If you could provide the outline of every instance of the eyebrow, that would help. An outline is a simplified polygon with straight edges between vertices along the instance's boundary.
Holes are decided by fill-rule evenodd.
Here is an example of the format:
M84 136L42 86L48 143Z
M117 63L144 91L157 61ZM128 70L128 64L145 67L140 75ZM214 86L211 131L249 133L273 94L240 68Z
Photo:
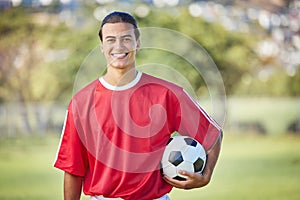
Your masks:
M105 39L115 39L117 37L113 36L106 36Z
M117 36L106 36L105 39L113 39L117 38ZM130 37L132 37L132 35L128 34L126 35L122 35L121 38Z
M132 35L128 34L129 35L125 35L121 36L121 38L130 37L132 37Z

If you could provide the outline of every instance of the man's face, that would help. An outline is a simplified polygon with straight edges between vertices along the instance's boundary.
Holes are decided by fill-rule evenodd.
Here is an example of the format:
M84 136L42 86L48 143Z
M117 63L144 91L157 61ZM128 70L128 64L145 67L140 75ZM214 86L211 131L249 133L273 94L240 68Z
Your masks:
M105 56L108 66L121 69L129 69L135 67L135 58L136 50L138 50L140 46L140 41L135 38L134 30L134 26L129 23L106 23L102 28L102 36L103 40L101 44L101 49Z

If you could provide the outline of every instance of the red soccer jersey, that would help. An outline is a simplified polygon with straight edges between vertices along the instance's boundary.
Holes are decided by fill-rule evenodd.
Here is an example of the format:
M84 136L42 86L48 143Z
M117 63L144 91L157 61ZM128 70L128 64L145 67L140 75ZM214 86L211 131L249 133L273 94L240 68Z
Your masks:
M69 173L80 176L84 176L83 190L85 194L93 196L102 195L106 197L117 198L146 200L158 198L169 192L173 188L163 180L160 171L160 161L166 144L173 132L177 131L183 135L188 135L199 141L208 152L222 132L220 128L190 97L182 88L168 82L143 73L139 72L135 80L125 86L117 87L111 86L101 78L96 80L80 91L74 96L69 106L67 115L55 166Z

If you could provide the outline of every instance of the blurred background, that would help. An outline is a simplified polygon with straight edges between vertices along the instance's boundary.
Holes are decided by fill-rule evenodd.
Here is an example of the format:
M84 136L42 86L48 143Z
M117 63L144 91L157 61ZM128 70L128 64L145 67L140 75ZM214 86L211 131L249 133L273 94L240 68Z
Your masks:
M294 0L218 0L212 1L194 0L12 0L0 0L0 199L62 199L62 173L52 167L67 106L74 92L74 84L81 66L85 59L99 44L98 33L102 18L111 11L120 10L132 13L136 18L140 27L160 27L175 30L194 40L202 46L212 58L221 74L226 92L226 117L224 125L224 144L213 181L208 187L191 191L174 190L171 194L172 199L197 199L201 197L211 199L299 199L300 169L300 0ZM210 95L205 82L192 68L184 67L186 63L162 52L150 52L157 62L169 66L183 66L175 69L184 74L200 101ZM137 58L139 63L148 63L149 51L141 52ZM102 74L91 73L88 79L93 80ZM207 103L203 102L204 108Z

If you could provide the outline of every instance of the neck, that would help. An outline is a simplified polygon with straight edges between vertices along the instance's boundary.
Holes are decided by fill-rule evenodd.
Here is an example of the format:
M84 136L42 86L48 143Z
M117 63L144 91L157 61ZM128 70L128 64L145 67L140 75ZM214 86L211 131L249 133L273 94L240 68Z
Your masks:
M128 70L116 69L112 69L112 67L108 67L107 69L107 73L103 76L104 80L110 84L116 86L122 86L127 84L131 82L136 78L137 70L134 68L132 68Z

